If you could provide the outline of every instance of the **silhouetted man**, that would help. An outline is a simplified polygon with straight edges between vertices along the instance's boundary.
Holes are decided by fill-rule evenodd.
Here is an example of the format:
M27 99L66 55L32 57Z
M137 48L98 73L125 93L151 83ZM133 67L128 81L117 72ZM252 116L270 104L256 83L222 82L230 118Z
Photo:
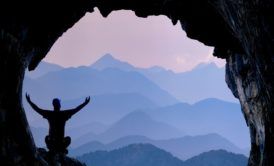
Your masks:
M71 116L78 112L79 111L90 102L90 97L87 97L84 102L74 109L64 110L60 111L61 107L60 100L56 98L52 100L52 102L54 109L53 111L48 110L44 110L40 108L31 101L30 96L26 93L26 98L28 102L34 110L48 120L49 126L49 132L48 136L46 136L45 140L47 147L49 150L49 152L56 153L63 153L67 154L68 152L66 148L68 147L71 141L71 138L67 136L68 137L64 137L65 131L65 124L67 120L71 118Z

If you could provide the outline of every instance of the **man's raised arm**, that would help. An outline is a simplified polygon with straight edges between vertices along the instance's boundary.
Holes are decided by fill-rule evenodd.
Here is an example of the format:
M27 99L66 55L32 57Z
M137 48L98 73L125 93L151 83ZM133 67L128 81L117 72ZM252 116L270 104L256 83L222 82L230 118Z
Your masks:
M26 98L31 107L38 113L43 116L44 116L46 112L47 111L40 108L31 101L30 97L26 92Z
M65 110L65 112L69 113L70 117L71 116L79 111L89 103L90 99L90 97L86 97L85 101L74 109L69 110Z

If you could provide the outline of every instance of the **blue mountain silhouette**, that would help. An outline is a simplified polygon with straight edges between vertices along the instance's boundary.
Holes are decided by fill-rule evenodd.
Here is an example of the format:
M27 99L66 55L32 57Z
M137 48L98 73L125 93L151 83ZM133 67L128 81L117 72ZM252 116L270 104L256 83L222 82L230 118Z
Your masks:
M205 99L210 97L215 98L219 98L224 100L236 102L236 99L233 97L224 80L225 76L225 72L224 68L218 68L214 63L206 64L199 64L197 67L190 71L178 73L168 70L158 66L154 66L150 68L141 68L135 67L127 62L121 61L115 58L110 54L106 54L100 59L90 66L90 67L101 70L109 68L113 68L122 70L127 71L136 71L141 73L154 82L163 89L167 91L172 95L181 101L187 102L194 103L200 100Z

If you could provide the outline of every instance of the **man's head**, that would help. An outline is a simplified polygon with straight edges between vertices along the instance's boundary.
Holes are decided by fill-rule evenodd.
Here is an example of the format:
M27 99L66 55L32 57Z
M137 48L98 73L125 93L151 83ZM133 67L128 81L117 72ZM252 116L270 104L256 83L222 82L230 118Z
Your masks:
M58 98L54 98L52 102L54 109L54 111L59 111L61 107L60 100Z

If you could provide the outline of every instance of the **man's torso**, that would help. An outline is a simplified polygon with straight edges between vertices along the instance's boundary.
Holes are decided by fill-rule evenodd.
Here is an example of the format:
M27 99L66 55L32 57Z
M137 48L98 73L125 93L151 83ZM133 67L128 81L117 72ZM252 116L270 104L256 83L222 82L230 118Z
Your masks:
M66 121L70 118L68 113L63 111L53 111L51 112L47 112L44 117L45 118L48 120L49 126L49 136L56 139L63 139L64 137L65 131L65 127Z

